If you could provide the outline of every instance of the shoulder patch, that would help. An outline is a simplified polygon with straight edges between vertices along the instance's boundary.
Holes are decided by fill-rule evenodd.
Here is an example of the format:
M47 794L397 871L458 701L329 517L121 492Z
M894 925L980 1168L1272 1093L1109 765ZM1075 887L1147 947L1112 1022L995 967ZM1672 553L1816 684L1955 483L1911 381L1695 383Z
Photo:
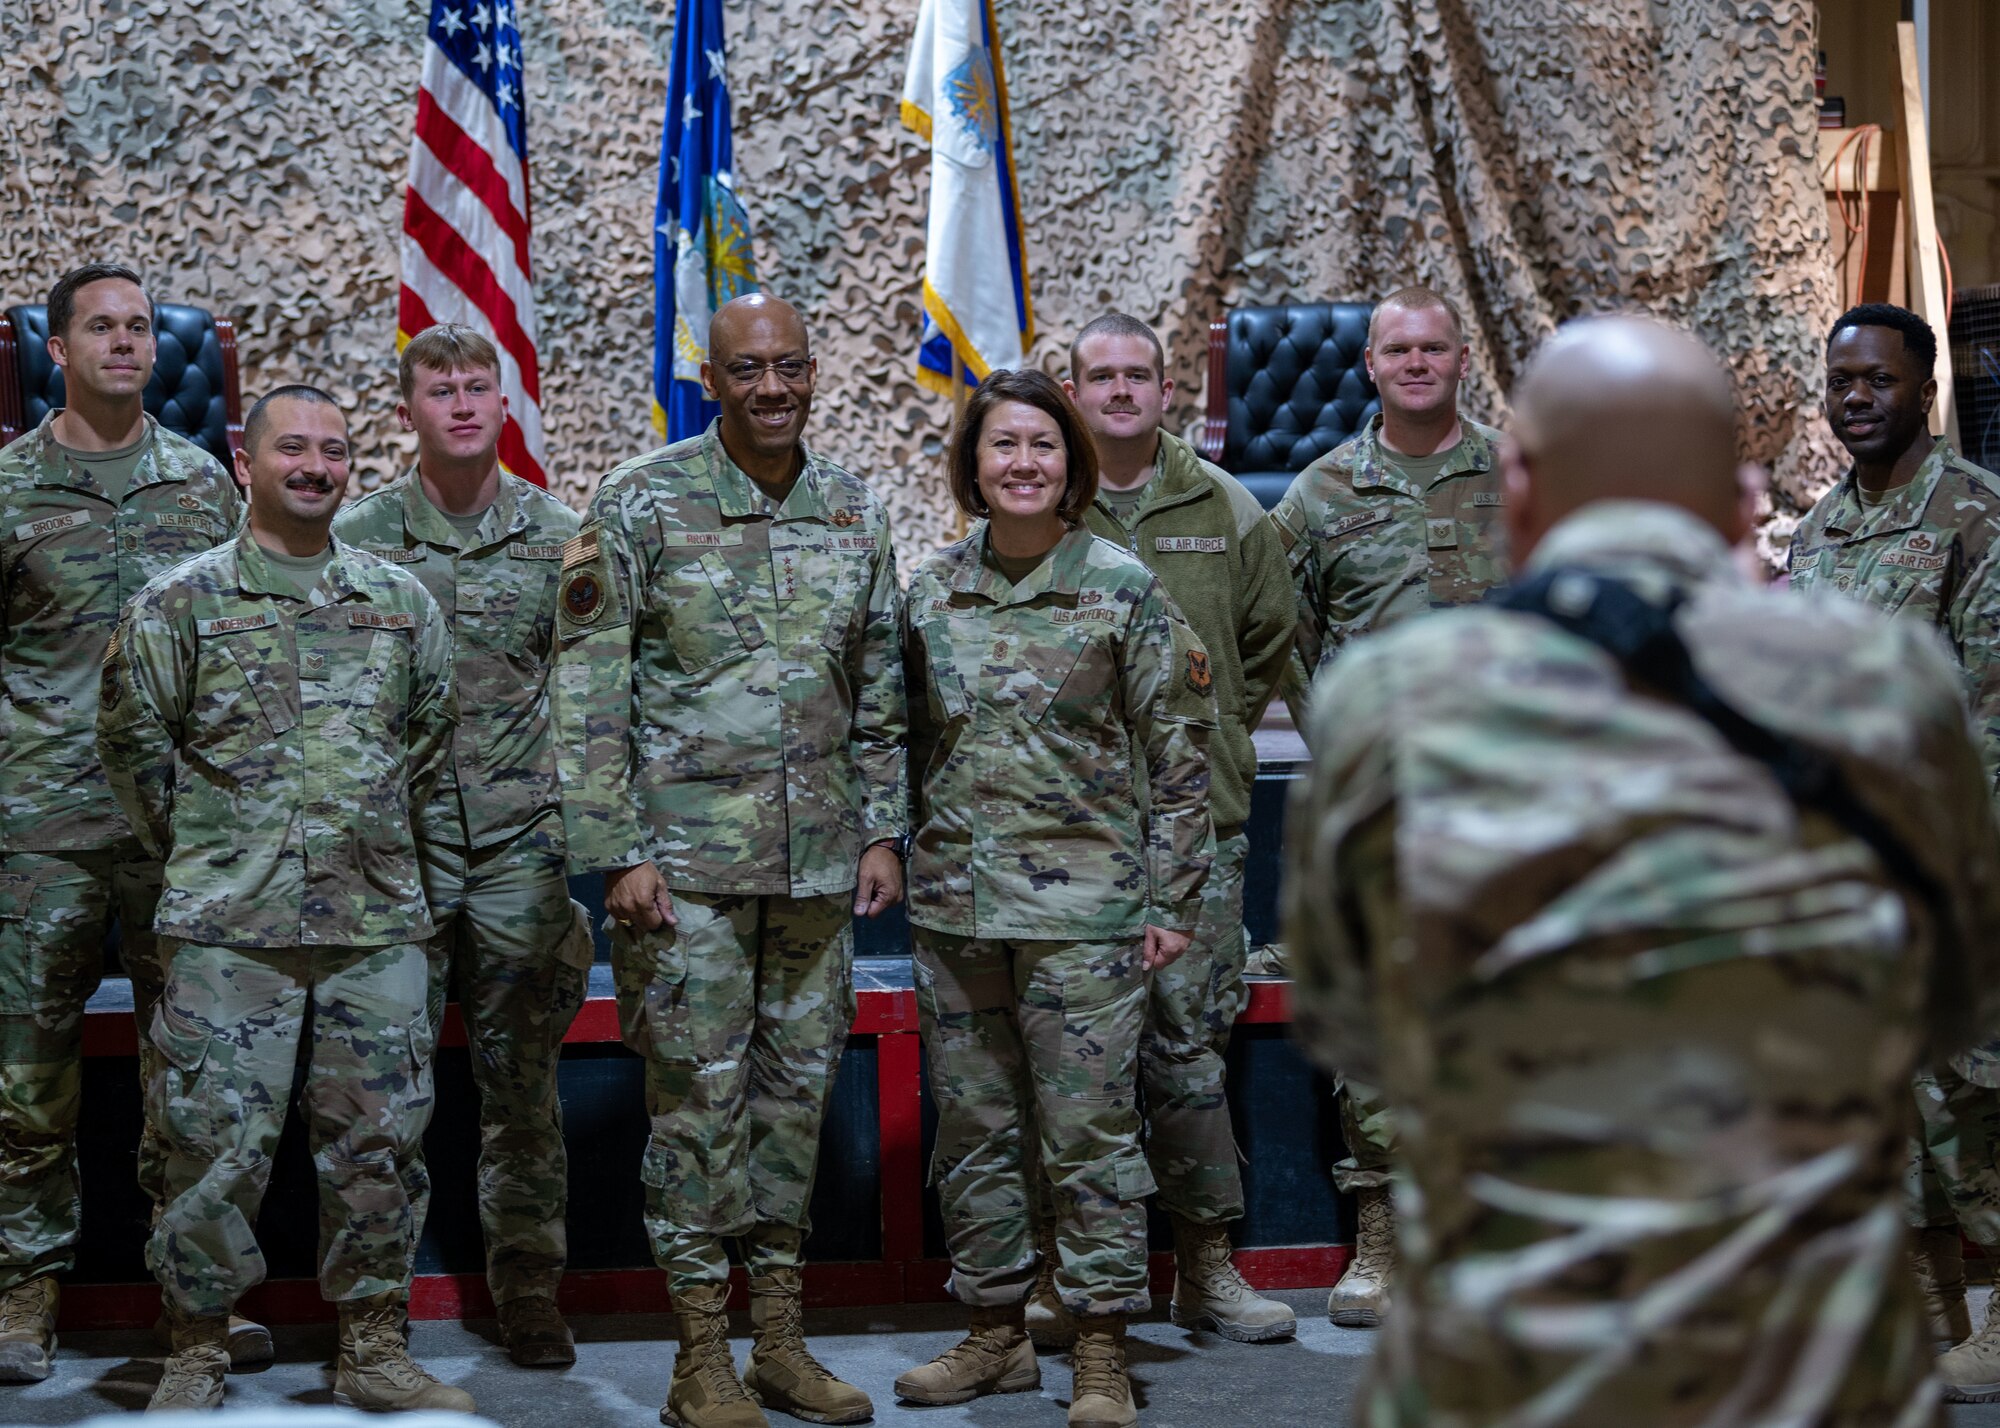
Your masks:
M107 666L114 662L121 647L122 626L114 629L107 644L102 663Z
M566 558L566 573L560 597L564 614L575 624L590 624L600 617L604 608L604 589L596 573L587 567L570 569Z
M1207 696L1213 689L1213 679L1208 656L1204 651L1190 649L1186 655L1187 665L1186 680L1189 688L1198 695Z
M384 612L367 609L356 609L350 612L349 622L351 627L361 627L394 630L414 630L417 616L409 612Z
M590 563L596 559L598 552L598 531L593 527L582 532L563 544L561 558L565 569Z

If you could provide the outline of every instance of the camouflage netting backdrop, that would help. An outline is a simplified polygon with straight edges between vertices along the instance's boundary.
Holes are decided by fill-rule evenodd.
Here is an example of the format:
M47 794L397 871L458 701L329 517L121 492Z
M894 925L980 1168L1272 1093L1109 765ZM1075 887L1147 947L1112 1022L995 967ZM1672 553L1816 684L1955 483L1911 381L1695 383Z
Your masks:
M1199 422L1207 322L1228 304L1368 297L1412 279L1439 285L1472 314L1470 412L1491 418L1526 353L1568 315L1637 304L1690 323L1731 358L1744 399L1744 451L1777 472L1776 535L1836 471L1835 451L1815 413L1819 339L1837 309L1815 158L1811 0L1122 0L999 0L1043 365L1056 369L1074 327L1108 306L1157 322L1181 385L1172 419L1184 431ZM89 255L136 262L164 296L208 305L242 322L245 391L308 378L333 387L356 423L364 485L393 473L411 450L392 419L398 239L425 2L364 0L275 8L251 0L12 0L0 9L0 301L39 300L60 269ZM823 368L811 439L888 493L906 552L929 548L948 528L938 467L950 405L911 379L928 158L895 117L916 0L727 0L739 190L753 218L760 280L809 311ZM578 505L609 466L650 444L651 221L672 7L668 0L523 0L540 347L551 472Z

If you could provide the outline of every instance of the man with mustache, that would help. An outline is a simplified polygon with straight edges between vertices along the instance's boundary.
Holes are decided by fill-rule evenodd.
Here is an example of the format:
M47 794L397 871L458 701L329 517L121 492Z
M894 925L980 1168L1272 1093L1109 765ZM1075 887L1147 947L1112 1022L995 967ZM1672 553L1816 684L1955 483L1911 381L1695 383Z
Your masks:
M631 460L607 475L565 560L558 597L557 714L563 748L580 752L581 768L566 771L564 810L572 871L604 871L624 1039L645 1058L651 1134L642 1165L648 1237L673 1293L680 1342L663 1419L686 1428L754 1428L767 1422L758 1404L818 1423L860 1423L873 1413L868 1395L828 1373L810 1354L802 1332L802 1254L823 1115L854 1010L852 918L877 916L903 898L901 850L908 834L900 601L886 508L867 486L802 443L818 372L802 317L783 300L755 293L723 304L712 321L702 383L722 412L702 435ZM728 1347L726 1237L742 1238L756 1341L741 1380Z
M2000 477L1967 461L1928 431L1928 416L1935 399L1936 336L1914 312L1885 304L1865 304L1843 314L1829 331L1824 408L1830 427L1854 460L1848 471L1815 505L1793 534L1789 564L1792 588L1818 596L1838 592L1934 629L1959 663L1992 794L2000 757ZM1914 1195L1908 1208L1917 1233L1916 1266L1926 1293L1933 1339L1954 1345L1937 1363L1949 1399L1966 1402L2000 1400L2000 1315L1989 1309L1983 1328L1973 1336L1966 1303L1960 1232L2000 1255L2000 1043L1994 1041L1920 1071L1914 1084L1920 1122Z
M320 1290L340 1311L335 1399L364 1409L473 1411L471 1395L435 1380L410 1359L403 1329L419 1225L420 1142L429 1119L437 1025L429 1014L426 939L434 932L419 867L417 820L448 751L453 723L451 635L437 604L413 576L329 537L350 474L347 423L332 399L316 387L285 386L252 407L237 460L253 496L243 535L156 578L134 597L106 651L96 725L107 779L147 850L166 864L155 924L167 973L150 1033L159 1058L146 1090L147 1120L166 1148L165 1199L146 1251L167 1302L173 1350L149 1406L160 1411L216 1408L223 1400L230 1309L266 1272L253 1232L301 1059L306 1063L298 1099L320 1183Z
M136 271L96 262L65 273L48 297L49 353L64 375L65 404L0 453L0 1165L0 1384L46 1379L55 1345L59 1273L74 1267L80 1206L74 1138L81 1107L81 1035L85 1004L100 982L104 937L115 914L139 1023L142 1081L154 1060L146 1037L161 978L151 923L162 876L103 782L94 734L99 667L121 607L153 576L234 536L244 510L236 486L208 452L159 426L142 404L156 356L152 305ZM229 1351L239 1364L267 1362L273 1347L264 1327L240 1318L231 1328ZM140 1188L157 1205L162 1166L159 1146L147 1135L137 1153Z
M1283 549L1258 502L1240 484L1161 426L1173 388L1157 336L1146 324L1120 312L1087 323L1072 343L1068 391L1099 454L1099 487L1084 519L1094 533L1130 550L1156 574L1207 650L1219 721L1209 747L1216 854L1203 893L1201 919L1187 953L1153 975L1140 1051L1148 1161L1175 1230L1176 1276L1171 1311L1175 1323L1246 1343L1285 1339L1297 1328L1290 1306L1255 1294L1232 1263L1229 1227L1245 1212L1238 1157L1225 1091L1223 1058L1235 1019L1247 1004L1243 910L1244 831L1257 764L1251 734L1287 665L1294 625L1292 589ZM1046 1212L1036 1217L1042 1260L1026 1323L1039 1346L1068 1347L1077 1328L1055 1293L1053 1220Z
M1297 599L1299 664L1285 693L1302 733L1312 727L1303 714L1304 685L1359 638L1425 612L1477 602L1505 577L1502 495L1496 456L1500 433L1460 415L1456 397L1470 360L1462 319L1454 304L1429 288L1412 285L1384 297L1371 316L1366 361L1380 395L1381 411L1354 437L1301 472L1271 515L1291 564ZM1344 1077L1340 1117L1349 1157L1334 1167L1336 1184L1356 1196L1359 1220L1355 1255L1329 1298L1329 1318L1344 1327L1375 1327L1386 1306L1395 1253L1388 1178L1395 1137L1386 1104L1372 1088Z

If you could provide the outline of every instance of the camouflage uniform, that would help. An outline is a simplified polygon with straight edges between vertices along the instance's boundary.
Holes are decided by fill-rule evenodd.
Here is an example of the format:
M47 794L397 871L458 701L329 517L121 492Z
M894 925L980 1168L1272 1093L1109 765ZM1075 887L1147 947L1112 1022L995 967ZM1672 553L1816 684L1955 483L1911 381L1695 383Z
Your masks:
M613 929L613 958L626 1044L646 1057L651 1135L641 1167L651 1245L676 1294L727 1277L720 1236L746 1235L753 1272L798 1265L823 1115L853 1013L851 899L863 850L905 833L904 698L896 631L900 599L886 509L861 481L807 449L797 483L777 506L729 459L713 424L704 435L626 462L605 478L564 564L559 595L558 720L567 756L564 814L572 870L617 870L651 859L672 890L680 927Z
M415 821L449 747L452 721L450 632L434 601L412 577L339 543L310 599L301 599L249 533L154 580L133 600L106 654L98 719L98 742L110 784L148 850L166 861L156 924L167 960L165 984L149 1036L162 1061L147 1089L147 1117L167 1147L166 1202L147 1251L168 1300L186 1315L219 1316L265 1273L253 1230L292 1089L301 1038L313 1045L301 1103L321 1183L321 1291L332 1301L378 1300L407 1293L425 1189L418 1152L429 1116L436 1024L428 1014L426 940L433 930L419 875Z
M1153 976L1147 1026L1141 1042L1147 1154L1165 1208L1193 1222L1218 1225L1239 1219L1244 1208L1237 1150L1225 1095L1223 1059L1233 1024L1249 1001L1244 972L1243 883L1250 795L1257 767L1252 732L1283 675L1294 632L1293 596L1284 551L1260 504L1235 479L1201 458L1189 444L1163 431L1153 477L1127 529L1101 497L1085 515L1092 531L1127 547L1154 571L1210 656L1219 722L1209 748L1216 855L1204 887L1202 919L1187 954Z
M448 983L455 982L480 1100L479 1211L487 1249L489 1286L497 1305L532 1294L554 1297L566 1260L567 1163L556 1082L562 1040L584 998L593 949L583 910L569 899L548 685L554 650L555 600L564 547L581 520L562 502L515 476L503 474L497 498L466 537L432 504L414 472L339 512L333 529L341 538L417 577L437 602L452 629L459 722L425 817L424 885L437 930L430 948L432 1021L442 1016Z
M1147 567L1119 548L1078 528L1016 586L983 561L984 527L919 565L910 583L904 656L913 691L911 763L923 772L909 873L918 1001L940 1123L933 1166L951 1247L954 1294L974 1307L1014 1304L1030 1292L1035 1268L1025 1131L1037 1129L1041 1165L1056 1193L1057 1292L1073 1313L1115 1316L1148 1307L1144 1198L1156 1188L1140 1147L1135 1081L1148 996L1140 949L1145 924L1193 933L1214 848L1205 751L1215 720L1208 656Z
M1302 699L1306 685L1356 638L1393 626L1415 614L1477 602L1506 578L1498 431L1460 416L1461 438L1437 476L1422 490L1399 471L1381 444L1382 416L1378 413L1361 432L1301 472L1270 516L1288 553L1298 598L1297 662L1285 693L1300 731L1311 728ZM1386 1186L1395 1143L1392 1121L1380 1092L1344 1077L1339 1115L1349 1156L1334 1167L1335 1184L1348 1193Z
M148 444L121 500L114 503L89 472L68 460L52 436L54 414L0 452L0 849L0 1290L73 1267L79 1210L73 1139L80 1107L80 1041L84 1006L100 981L102 943L114 912L141 1027L141 1075L153 1062L143 1032L158 995L160 971L150 926L160 878L159 864L145 855L102 779L94 737L99 666L121 607L152 576L228 538L241 523L242 506L235 484L209 454L145 417ZM149 1135L138 1151L139 1180L148 1197L158 1202L162 1153Z
M1691 595L1676 622L1701 671L1738 710L1836 755L1857 794L1952 900L1947 938L1933 909L1894 885L1871 849L1821 811L1800 806L1689 707L1636 690L1605 652L1538 616L1495 609L1444 614L1370 641L1337 664L1314 692L1316 759L1290 813L1287 907L1301 1031L1318 1055L1379 1076L1400 1116L1402 1267L1361 1424L1402 1425L1685 1423L1914 1424L1935 1422L1935 1385L1895 1201L1910 1068L1925 1041L1946 1047L1991 1023L2000 914L2000 855L1950 670L1924 639L1851 605L1823 610L1747 585L1713 529L1664 505L1602 502L1569 517L1538 545L1530 570L1587 566L1651 593Z
M1791 588L1815 595L1838 592L1935 630L1957 661L1985 760L1990 792L2000 765L2000 477L1964 460L1941 440L1909 481L1876 506L1864 506L1851 470L1818 501L1794 533L1789 561ZM1914 1153L1907 1215L1915 1228L1957 1226L1981 1245L2000 1247L2000 1041L1965 1052L1947 1065L1925 1068L1915 1078L1915 1093L1921 1125Z

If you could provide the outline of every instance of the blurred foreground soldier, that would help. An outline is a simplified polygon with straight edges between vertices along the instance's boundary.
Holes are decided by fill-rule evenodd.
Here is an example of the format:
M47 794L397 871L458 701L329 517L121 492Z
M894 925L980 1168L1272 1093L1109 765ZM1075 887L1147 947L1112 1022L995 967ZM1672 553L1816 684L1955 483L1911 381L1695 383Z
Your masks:
M1140 1144L1140 1043L1149 1012L1148 981L1184 954L1203 914L1202 889L1213 853L1206 749L1214 722L1212 663L1150 569L1083 525L1098 479L1091 436L1057 383L1032 369L991 372L968 401L949 440L948 485L960 511L985 523L918 565L910 584L904 652L912 689L911 766L922 772L909 881L917 1004L938 1120L933 1169L953 1267L948 1289L972 1311L967 1338L895 1381L899 1398L935 1406L1038 1387L1041 1373L1024 1321L1038 1261L1032 1214L1045 1178L1054 1196L1053 1279L1063 1307L1077 1320L1069 1428L1128 1428L1139 1420L1125 1355L1127 1319L1149 1307L1145 1200L1156 1188Z
M412 576L328 537L349 477L347 425L331 399L313 387L281 387L251 409L237 460L253 493L248 528L237 540L157 576L134 598L105 655L98 738L109 782L148 849L167 864L155 923L167 974L149 1034L160 1057L146 1093L148 1121L166 1148L165 1202L146 1252L168 1302L173 1350L151 1404L155 1410L213 1408L222 1402L227 1314L266 1273L253 1231L301 1061L299 1105L320 1180L320 1292L340 1308L335 1398L365 1408L472 1410L470 1395L432 1379L409 1358L402 1330L416 1244L436 1026L428 1013L426 940L431 934L412 827L451 744L450 633L434 601Z
M1526 568L1502 604L1416 622L1353 651L1316 688L1314 770L1290 813L1287 905L1303 1033L1319 1056L1379 1073L1402 1132L1404 1270L1360 1423L1386 1425L1923 1424L1938 1421L1919 1294L1907 1271L1900 1201L1909 1074L1923 1050L1950 1051L1989 1026L2000 918L2000 850L1951 668L1924 634L1849 603L1823 609L1749 584L1729 548L1749 533L1751 502L1735 478L1733 402L1719 364L1691 338L1646 320L1573 323L1544 349L1521 383L1506 461L1509 535Z
M566 1258L567 1165L556 1086L561 1042L584 997L593 948L582 909L568 897L549 687L562 550L581 522L560 500L499 468L498 447L506 410L495 348L473 328L444 323L421 332L402 351L400 422L419 437L416 470L341 512L333 528L341 539L404 569L425 584L452 627L459 720L428 809L422 854L426 895L438 930L431 944L432 1018L442 1016L448 984L455 981L480 1099L479 1211L502 1341L515 1364L564 1367L575 1361L572 1335L557 1309L556 1295Z
M1935 631L1961 667L1975 733L1983 743L1989 780L2000 764L2000 477L1966 461L1928 432L1927 416L1935 398L1936 337L1922 317L1892 305L1868 304L1841 315L1828 337L1825 403L1828 422L1854 464L1808 514L1792 538L1791 587L1813 595L1844 594ZM2000 1256L2000 1040L1920 1071L1914 1085L1920 1123L1909 1215L1918 1232L1915 1259L1929 1308L1933 1338L1957 1345L1938 1362L1948 1398L1969 1403L2000 1398L2000 1315L1989 1310L1983 1330L1973 1338L1966 1303L1960 1232Z
M1301 732L1311 738L1302 685L1362 637L1421 613L1477 602L1505 578L1502 481L1497 462L1498 432L1461 416L1456 397L1470 360L1461 315L1447 297L1416 285L1384 297L1371 316L1366 356L1383 408L1359 434L1301 472L1271 515L1291 562L1297 601L1297 665L1286 698ZM1342 1083L1340 1115L1348 1157L1333 1168L1337 1186L1356 1197L1359 1221L1355 1256L1328 1299L1330 1320L1345 1327L1374 1327L1387 1307L1396 1241L1387 1184L1394 1147L1393 1125L1381 1095L1348 1071L1336 1071Z
M90 264L64 275L50 293L48 348L65 379L66 405L0 452L0 1383L32 1382L50 1373L60 1272L74 1267L80 1205L74 1143L81 1093L80 1039L85 1004L101 980L101 947L114 914L140 1026L142 1080L153 1062L144 1032L158 995L160 973L151 925L161 866L143 851L102 778L94 736L100 664L122 606L154 575L233 536L243 512L235 485L214 458L143 413L143 395L156 359L151 304L135 272L112 264ZM229 1347L239 1364L269 1361L272 1343L263 1327L238 1319ZM137 1178L157 1208L162 1155L150 1135L140 1144Z
M558 701L566 747L581 751L582 776L564 789L572 868L605 870L623 1036L645 1058L651 1134L641 1169L648 1236L673 1294L681 1342L663 1421L691 1428L739 1428L767 1423L757 1403L815 1423L854 1423L872 1416L869 1396L819 1366L802 1336L802 1252L823 1117L854 1011L852 918L876 916L902 899L901 847L907 828L898 588L886 509L866 485L802 444L817 374L802 317L786 303L759 293L727 302L713 317L703 385L722 413L703 435L631 460L606 477L561 572ZM728 1236L742 1237L756 1342L740 1381L728 1345Z
M1244 832L1257 765L1251 734L1286 667L1294 626L1292 586L1282 547L1259 502L1235 480L1160 426L1173 387L1156 334L1139 320L1114 312L1088 323L1072 344L1068 391L1089 431L1099 459L1098 493L1083 514L1088 530L1129 550L1153 571L1208 653L1219 724L1208 745L1216 852L1203 892L1202 916L1188 953L1154 974L1140 1051L1148 1160L1174 1227L1177 1276L1170 1311L1174 1323L1250 1343L1285 1338L1297 1327L1289 1305L1254 1294L1232 1263L1229 1227L1245 1212L1238 1156L1225 1094L1223 1060L1233 1024L1246 1005L1243 873L1248 840ZM1066 1347L1076 1332L1054 1289L1054 1225L1038 1215L1039 1278L1028 1311L1028 1329L1040 1347Z

